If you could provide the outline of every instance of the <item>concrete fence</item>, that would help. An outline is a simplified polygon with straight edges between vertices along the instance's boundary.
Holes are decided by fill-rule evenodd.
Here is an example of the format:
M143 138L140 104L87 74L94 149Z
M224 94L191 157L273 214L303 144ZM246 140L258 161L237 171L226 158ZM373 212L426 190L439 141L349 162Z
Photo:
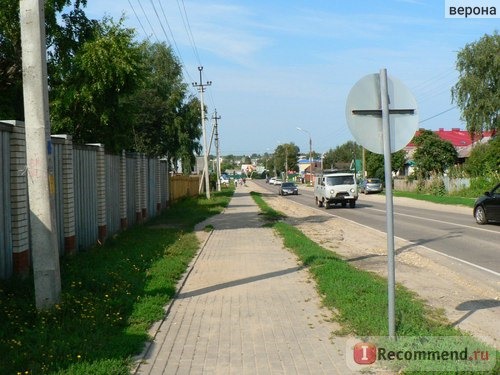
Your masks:
M199 177L173 176L174 185L170 186L168 163L164 160L148 158L143 154L123 152L119 155L107 154L103 144L74 145L70 135L53 135L51 140L54 160L55 199L58 239L60 255L76 253L97 244L103 243L107 238L129 226L142 222L155 215L168 206L170 200L175 200L187 195L197 195ZM24 123L16 121L0 121L0 278L8 278L14 274L26 274L31 268L28 194L27 181L29 177L29 165L27 165Z

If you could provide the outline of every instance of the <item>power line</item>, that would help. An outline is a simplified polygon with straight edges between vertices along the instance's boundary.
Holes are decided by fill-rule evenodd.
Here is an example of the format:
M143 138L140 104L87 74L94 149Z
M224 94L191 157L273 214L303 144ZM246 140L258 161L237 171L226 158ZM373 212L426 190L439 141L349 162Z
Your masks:
M450 108L437 114L423 120L419 121L419 123L422 123L432 119L439 116L452 110L458 107L456 106L454 106Z
M128 0L129 5L131 8L144 33L144 34L149 41L149 37L143 25L130 0Z
M148 23L156 40L158 43L160 42L158 37L155 32L153 27L144 9L140 0L137 0L146 20Z
M159 21L160 26L166 39L168 44L171 45L173 45L172 44L169 39L162 22L161 21L161 20L158 13L153 1L154 0L150 0L151 5L158 21Z
M185 5L183 0L181 0L182 2L182 10L180 5L179 0L177 0L177 4L180 12L184 27L188 35L188 39L190 40L191 46L193 50L194 54L197 59L199 66L202 66L201 61L192 32L190 24Z

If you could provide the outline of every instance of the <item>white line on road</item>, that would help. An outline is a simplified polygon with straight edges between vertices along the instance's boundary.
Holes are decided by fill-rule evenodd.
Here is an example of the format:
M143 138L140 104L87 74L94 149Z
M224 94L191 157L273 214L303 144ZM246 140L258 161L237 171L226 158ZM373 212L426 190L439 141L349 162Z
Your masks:
M455 226L462 227L474 230L484 231L486 232L499 234L499 232L483 228L480 228L461 224L450 222L434 219L427 218L413 215L394 212L394 215L397 215L404 216L416 219L426 220L436 222L438 223L451 225ZM364 209L376 211L384 213L387 211L379 209L374 208L366 207Z
M500 277L500 273L490 269L481 266L453 256L444 253L430 248L426 246L418 244L412 241L396 236L394 237L400 240L405 241L415 246L421 247L427 250L457 261L489 273L497 277ZM317 210L340 219L345 220L360 226L376 231L385 235L386 233L377 229L357 222L343 217L338 216L332 213L325 212L325 210L316 207L312 207L313 209ZM468 228L487 231L494 233L499 233L497 232L481 228L474 228L464 225L446 222L433 219L427 219L420 217L404 214L398 214L400 215L434 221L442 223L451 224ZM293 202L304 206L310 208L311 206L295 201ZM385 213L385 211L380 209L366 208L369 209L379 211Z

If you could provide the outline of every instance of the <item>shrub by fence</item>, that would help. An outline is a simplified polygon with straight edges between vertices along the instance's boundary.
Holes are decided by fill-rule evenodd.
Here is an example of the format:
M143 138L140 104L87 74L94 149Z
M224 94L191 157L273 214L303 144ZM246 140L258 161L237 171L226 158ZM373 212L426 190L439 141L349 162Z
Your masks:
M171 187L167 161L156 158L146 158L144 154L123 152L119 155L106 154L104 144L74 145L69 135L52 135L52 146L54 161L55 196L59 251L61 255L78 252L103 241L117 232L157 214L171 201L187 195L198 195L199 176L190 177L178 176L173 177ZM31 266L30 248L29 213L27 179L29 175L29 166L27 162L24 123L16 121L1 121L0 129L0 278L9 278L13 273L26 274Z

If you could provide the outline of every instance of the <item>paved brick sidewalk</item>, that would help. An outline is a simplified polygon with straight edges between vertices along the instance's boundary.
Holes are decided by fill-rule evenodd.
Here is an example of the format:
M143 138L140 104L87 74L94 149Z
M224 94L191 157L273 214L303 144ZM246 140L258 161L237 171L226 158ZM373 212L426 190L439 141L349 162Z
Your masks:
M330 313L320 307L319 297L308 275L307 270L301 269L294 255L283 248L281 239L269 228L264 228L258 214L258 208L249 194L250 188L239 186L227 209L221 214L202 224L212 224L214 229L204 245L170 310L168 315L159 327L154 340L136 373L143 374L351 374L345 360L345 340L337 337L332 343L332 331L339 327L329 321Z

